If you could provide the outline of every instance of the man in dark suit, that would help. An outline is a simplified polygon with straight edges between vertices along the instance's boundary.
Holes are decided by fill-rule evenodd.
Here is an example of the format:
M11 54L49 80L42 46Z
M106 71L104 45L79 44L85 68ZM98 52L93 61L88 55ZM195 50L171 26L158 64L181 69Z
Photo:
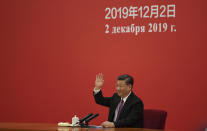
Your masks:
M117 78L117 82L116 89L117 93L114 93L112 97L104 97L102 94L101 87L103 86L104 82L103 78L103 74L99 73L96 77L94 92L94 96L96 103L110 108L109 109L108 121L103 122L101 125L104 127L129 127L142 128L143 126L143 110L144 106L142 100L135 95L132 91L133 85L134 82L132 77L126 74L125 75L121 75Z

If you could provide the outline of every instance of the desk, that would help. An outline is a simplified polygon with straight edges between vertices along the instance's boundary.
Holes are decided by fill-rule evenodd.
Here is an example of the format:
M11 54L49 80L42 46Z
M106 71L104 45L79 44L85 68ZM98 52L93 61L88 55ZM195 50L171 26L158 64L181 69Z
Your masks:
M41 123L0 123L0 131L165 131L163 130L146 129L142 128L106 128L102 129L90 128L71 127L58 127L57 124Z

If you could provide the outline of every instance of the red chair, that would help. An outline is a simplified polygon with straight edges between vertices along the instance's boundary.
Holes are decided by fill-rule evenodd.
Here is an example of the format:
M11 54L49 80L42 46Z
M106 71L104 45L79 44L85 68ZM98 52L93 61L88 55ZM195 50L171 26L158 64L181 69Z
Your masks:
M159 129L163 130L165 128L165 124L167 115L167 112L162 110L149 109L145 109L144 112L144 128L153 129Z

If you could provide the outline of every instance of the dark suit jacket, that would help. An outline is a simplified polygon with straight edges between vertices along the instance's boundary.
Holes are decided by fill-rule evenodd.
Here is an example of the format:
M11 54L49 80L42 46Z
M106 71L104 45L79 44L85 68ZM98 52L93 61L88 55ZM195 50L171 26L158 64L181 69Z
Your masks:
M132 91L131 93L128 97L120 114L119 119L117 122L114 122L115 127L128 127L143 128L143 110L144 106L142 100L136 96ZM94 96L96 103L110 108L109 109L108 121L113 122L114 117L115 113L115 111L121 99L121 97L116 93L111 97L103 97L102 92L102 90L95 95Z

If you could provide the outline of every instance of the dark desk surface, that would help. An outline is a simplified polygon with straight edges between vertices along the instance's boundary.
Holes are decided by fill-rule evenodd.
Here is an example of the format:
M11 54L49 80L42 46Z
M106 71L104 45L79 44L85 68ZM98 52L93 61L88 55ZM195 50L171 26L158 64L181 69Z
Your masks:
M142 128L106 128L102 129L94 128L88 128L72 127L58 127L57 124L40 123L0 123L0 131L98 131L96 130L102 131L100 130L109 131L165 131L163 130L146 129Z

